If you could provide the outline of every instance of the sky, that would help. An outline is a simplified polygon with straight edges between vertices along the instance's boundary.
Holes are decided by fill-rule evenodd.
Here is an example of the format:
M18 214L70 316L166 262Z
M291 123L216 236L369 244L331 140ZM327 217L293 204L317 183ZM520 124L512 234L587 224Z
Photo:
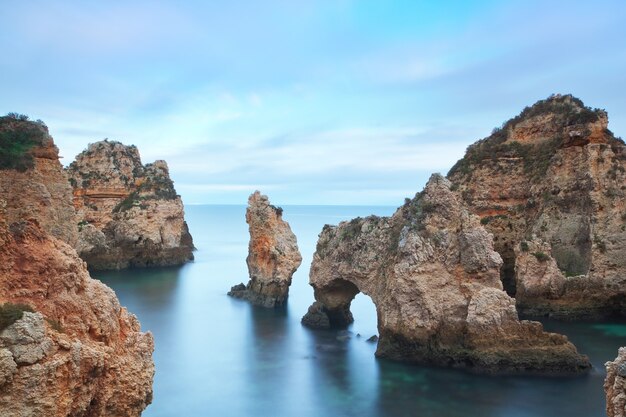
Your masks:
M117 1L4 1L0 18L0 115L15 111L46 122L66 165L90 143L107 138L138 146L144 163L165 158L177 190L186 204L245 204L249 194L259 188L276 204L402 205L403 199L415 195L433 172L446 173L470 143L489 135L491 130L536 101L555 93L572 93L590 106L608 110L611 129L617 136L626 136L626 8L625 0L567 1L405 1L343 0Z

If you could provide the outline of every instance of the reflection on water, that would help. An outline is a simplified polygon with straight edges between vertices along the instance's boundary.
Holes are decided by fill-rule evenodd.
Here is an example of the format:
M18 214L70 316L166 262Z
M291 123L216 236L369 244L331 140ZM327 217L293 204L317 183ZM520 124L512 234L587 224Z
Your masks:
M595 368L590 375L576 378L504 377L477 376L454 370L413 366L374 359L375 345L365 340L376 332L376 314L372 303L366 296L358 295L352 305L355 322L347 332L311 331L300 326L300 319L314 298L308 282L308 271L318 234L325 223L337 224L340 220L371 214L389 215L394 209L386 207L285 207L285 217L295 231L304 260L294 277L287 308L275 310L266 310L226 296L231 285L247 281L246 257L248 237L244 206L192 206L187 208L188 221L197 249L195 262L178 268L138 269L116 272L94 272L93 276L114 287L122 304L139 317L143 329L153 331L156 344L154 355L156 370L153 404L145 411L144 416L344 416L366 417L433 416L604 416L603 363L615 357L619 346L626 344L626 325L622 323L567 323L545 322L546 329L566 333L581 351L589 355Z

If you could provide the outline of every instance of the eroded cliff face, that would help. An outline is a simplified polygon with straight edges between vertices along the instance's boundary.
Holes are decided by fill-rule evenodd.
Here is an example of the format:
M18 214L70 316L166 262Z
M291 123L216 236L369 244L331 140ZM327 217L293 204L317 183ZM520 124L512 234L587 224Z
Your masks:
M26 218L36 219L44 230L56 237L72 245L76 244L78 231L76 214L72 202L72 191L59 160L58 150L44 123L34 122L9 116L0 117L0 138L3 153L7 160L0 168L0 194L3 198L5 220L10 223Z
M268 197L257 191L249 197L246 218L249 228L250 238L247 262L250 278L248 285L240 284L231 288L229 295L249 300L254 304L266 307L279 307L286 303L293 274L301 264L302 258L297 245L297 240L288 223L282 219L282 209L270 204Z
M0 304L8 302L27 304L34 312L24 312L22 318L0 331L0 408L3 416L34 416L38 417L59 416L139 416L144 408L151 402L154 365L152 361L153 339L151 334L141 332L137 319L121 307L113 291L100 282L90 278L84 263L69 245L43 231L35 221L20 221L9 226L0 223Z
M470 146L465 156L449 172L448 177L471 211L481 217L482 224L494 235L495 248L503 258L502 280L509 294L515 295L518 311L531 315L547 315L566 318L589 318L626 313L626 146L607 129L608 119L604 111L585 107L581 101L571 96L556 95L537 103L507 122L490 136Z
M0 134L0 310L0 408L3 417L26 416L42 417L55 416L138 416L151 401L154 366L152 359L153 341L151 334L141 332L137 319L121 307L113 291L100 282L90 278L86 266L69 243L74 243L77 228L68 180L58 160L57 150L42 123L28 122L25 117L8 117L8 127L2 119Z
M606 409L608 417L626 417L626 347L619 348L618 356L614 361L606 363L607 376L604 385L607 401L607 405Z
M544 332L541 323L518 320L514 300L503 291L500 276L501 256L493 250L492 236L480 225L478 217L470 214L451 190L449 181L439 175L433 175L423 191L400 207L393 216L359 218L333 226L326 226L320 235L310 272L310 283L313 287L316 301L302 320L304 324L313 327L341 327L351 322L350 303L359 291L370 296L376 306L380 338L376 352L377 356L400 360L467 368L480 372L534 372L560 374L582 372L591 368L587 358L579 354L565 336Z
M184 210L182 200L176 193L165 161L159 161L143 166L137 148L106 140L88 145L88 149L80 154L67 170L74 193L74 203L80 220L77 251L92 269L120 269L135 266L154 266L177 265L193 259L193 242L184 218Z

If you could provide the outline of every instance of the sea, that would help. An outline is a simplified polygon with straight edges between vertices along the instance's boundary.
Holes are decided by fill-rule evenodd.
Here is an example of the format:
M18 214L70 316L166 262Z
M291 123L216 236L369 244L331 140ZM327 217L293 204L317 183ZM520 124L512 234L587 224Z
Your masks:
M334 224L360 216L393 214L395 207L365 206L284 206L284 216L296 235L303 258L302 265L294 275L287 307L280 309L264 309L226 295L231 286L248 280L246 260L249 235L245 218L245 206L223 205L186 206L186 216L196 248L195 261L179 267L92 272L93 277L102 281L114 289L122 305L139 318L143 330L152 332L155 339L154 359L156 367L153 402L142 414L147 417L198 416L241 417L394 417L398 416L503 417L598 417L606 415L603 385L605 374L604 362L616 358L618 347L626 345L626 322L569 323L543 320L546 329L567 335L580 351L590 357L594 370L583 376L562 378L531 376L483 376L457 370L414 365L378 359L374 356L376 345L366 340L377 333L375 306L367 296L358 294L351 306L355 321L347 330L312 330L302 326L300 320L314 299L308 280L309 269L319 233L325 224Z

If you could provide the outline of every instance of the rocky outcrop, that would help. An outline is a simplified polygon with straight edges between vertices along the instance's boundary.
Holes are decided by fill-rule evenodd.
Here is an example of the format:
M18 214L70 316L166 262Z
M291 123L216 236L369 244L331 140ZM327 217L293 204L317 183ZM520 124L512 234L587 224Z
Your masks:
M228 294L235 297L247 299L254 304L266 307L277 307L285 304L288 296L293 274L301 264L302 258L298 249L297 240L288 223L282 219L282 209L271 205L267 197L257 191L248 198L248 207L246 213L246 221L249 226L250 237L247 261L250 279L247 285L241 284L234 286Z
M526 315L548 315L565 318L594 318L616 314L626 315L626 146L607 129L608 117L603 110L586 108L581 101L571 96L556 95L527 108L518 116L508 121L490 136L470 146L465 156L449 172L448 177L471 211L481 217L481 223L494 235L495 248L503 258L502 279L508 294L515 296L518 310Z
M74 249L58 239L49 236L33 221L14 223L9 229L4 223L0 228L0 304L9 302L27 304L34 312L23 312L22 317L0 331L0 409L5 417L22 416L138 416L151 401L154 366L152 361L153 339L151 334L141 332L137 319L121 307L113 291L100 282L90 278L83 261L78 258Z
M9 224L25 218L32 218L37 220L43 229L52 235L72 245L76 244L78 231L76 214L72 202L72 190L60 163L58 149L43 122L31 122L26 116L11 115L0 118L0 196L3 196L4 213L5 219Z
M137 319L120 306L114 292L99 281L91 279L84 264L72 246L77 227L74 217L69 185L58 159L57 150L42 123L29 123L25 117L13 115L0 122L0 166L2 170L0 196L0 339L0 408L3 417L138 416L151 401L154 366L152 359L153 339L151 334L141 332Z
M358 292L369 295L377 308L379 338L376 356L415 362L467 368L479 372L499 373L534 372L553 374L566 374L587 371L590 367L588 359L580 355L565 336L544 332L541 323L518 320L514 300L503 291L499 271L503 260L493 249L492 236L481 225L478 218L468 213L457 196L450 189L450 182L439 175L433 175L423 191L400 207L393 216L359 218L333 226L325 226L320 235L310 271L310 283L313 287L316 301L302 321L309 326L342 327L351 322L350 303Z
M608 417L626 417L626 346L619 349L618 357L612 362L605 363L607 374L604 385L607 401L607 405L606 409Z
M88 145L88 149L80 154L67 170L73 187L74 203L80 220L77 253L94 269L119 269L131 267L178 265L193 259L193 242L184 218L184 210L182 200L176 193L165 161L158 161L144 166L141 162L139 152L135 146L126 146L118 142L106 140Z

